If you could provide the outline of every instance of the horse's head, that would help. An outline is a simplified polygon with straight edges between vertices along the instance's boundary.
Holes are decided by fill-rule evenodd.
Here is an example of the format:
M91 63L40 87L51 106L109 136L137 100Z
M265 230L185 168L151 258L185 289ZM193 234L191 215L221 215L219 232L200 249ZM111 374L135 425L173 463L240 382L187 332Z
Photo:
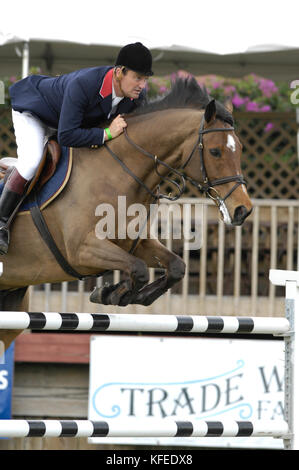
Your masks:
M252 210L252 204L248 195L246 187L246 183L242 175L240 162L242 150L242 145L234 131L233 120L231 122L224 120L218 118L215 101L211 100L207 105L202 116L197 143L185 160L183 167L188 180L202 191L208 196L214 200L219 209L223 219L226 224L241 225ZM228 115L232 113L232 105L226 104Z

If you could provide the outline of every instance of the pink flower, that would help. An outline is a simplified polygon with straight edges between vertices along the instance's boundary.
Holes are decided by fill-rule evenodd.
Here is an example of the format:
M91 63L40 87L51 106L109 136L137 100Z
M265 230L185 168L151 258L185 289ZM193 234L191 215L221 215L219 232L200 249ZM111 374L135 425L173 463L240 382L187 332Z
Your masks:
M228 85L224 87L224 91L225 95L231 95L234 91L235 93L236 89L235 86L231 85Z
M258 103L251 101L249 101L246 105L246 110L252 112L256 112L260 111L259 108Z
M186 78L193 77L191 76L193 75L188 72L184 70L179 70L177 73L177 77L182 78Z
M232 100L232 104L233 102L234 107L239 108L245 104L246 100L247 99L240 97L237 93L233 96Z
M261 78L259 83L259 87L262 92L264 96L269 98L275 93L279 90L278 89L273 81L266 79Z
M264 131L265 133L269 132L274 128L274 124L270 122L265 126Z
M260 107L258 102L250 101L246 103L246 110L252 112L266 112L271 110L271 109L270 105L264 105Z
M165 86L160 86L159 91L161 94L167 92L167 87Z
M269 105L266 105L262 106L259 110L259 111L264 112L272 111L271 110L271 106Z

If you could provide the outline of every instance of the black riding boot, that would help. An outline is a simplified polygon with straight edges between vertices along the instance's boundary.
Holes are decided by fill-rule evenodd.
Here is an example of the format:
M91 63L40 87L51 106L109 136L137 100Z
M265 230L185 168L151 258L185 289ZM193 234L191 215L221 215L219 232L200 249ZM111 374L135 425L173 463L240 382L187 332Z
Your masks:
M14 167L9 175L0 198L0 255L7 254L10 236L9 231L9 227L12 221L10 218L17 206L21 200L26 188L27 180L22 177L18 172L16 168Z

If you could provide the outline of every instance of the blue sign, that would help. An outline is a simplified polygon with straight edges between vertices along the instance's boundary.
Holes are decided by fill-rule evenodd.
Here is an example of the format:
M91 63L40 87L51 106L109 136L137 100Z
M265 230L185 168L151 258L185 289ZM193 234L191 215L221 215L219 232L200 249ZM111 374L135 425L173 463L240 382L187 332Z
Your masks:
M12 390L13 384L14 360L14 342L11 345L5 353L0 349L0 419L11 419Z

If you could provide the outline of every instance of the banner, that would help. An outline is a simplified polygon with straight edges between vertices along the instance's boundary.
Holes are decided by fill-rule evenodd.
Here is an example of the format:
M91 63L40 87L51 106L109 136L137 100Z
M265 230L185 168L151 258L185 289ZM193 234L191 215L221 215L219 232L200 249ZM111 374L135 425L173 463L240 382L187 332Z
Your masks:
M0 348L0 419L11 419L12 391L13 383L14 361L14 342L8 349L4 354L4 348L1 350ZM2 347L3 343L0 342Z
M283 418L284 396L283 391L284 369L284 342L277 340L249 340L214 338L142 336L98 335L91 338L89 405L89 419L96 420L132 418L164 418L168 417L178 420L209 420L215 421L224 419L241 420L271 420ZM283 448L282 439L241 437L235 438L115 438L108 438L91 438L89 442L98 443L192 446L219 446L265 448Z

